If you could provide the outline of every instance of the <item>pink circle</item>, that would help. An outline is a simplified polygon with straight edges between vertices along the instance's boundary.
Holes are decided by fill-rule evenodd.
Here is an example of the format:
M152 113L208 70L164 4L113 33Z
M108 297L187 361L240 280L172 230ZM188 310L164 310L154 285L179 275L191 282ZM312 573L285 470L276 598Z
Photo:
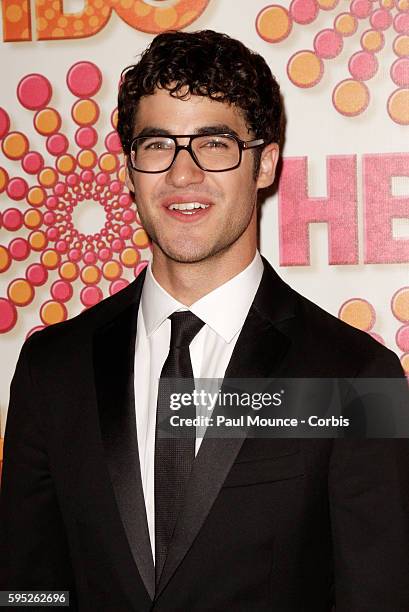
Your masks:
M16 238L11 241L8 248L9 248L10 253L14 260L21 261L27 258L30 252L30 247L28 241L22 238Z
M65 253L68 249L67 243L63 240L58 240L56 243L55 247L58 253Z
M122 146L119 137L118 132L114 131L107 135L107 136L105 140L105 145L107 149L109 152L117 154L122 152Z
M131 197L127 194L122 194L118 199L118 201L121 206L121 207L126 208L132 203L132 201Z
M109 181L109 176L108 174L104 172L99 172L96 177L96 181L98 185L103 186L107 185Z
M21 178L14 178L9 181L6 191L9 197L14 200L22 200L26 195L28 191L28 186L25 180Z
M122 214L122 220L126 223L130 223L134 221L135 219L135 211L131 209L126 209Z
M113 194L117 194L121 192L123 188L123 183L117 180L115 180L110 183L110 190Z
M97 257L94 251L90 250L86 252L83 257L83 261L87 264L93 264L96 262L97 258Z
M392 21L392 17L389 11L385 9L379 9L374 11L370 18L370 22L372 26L375 30L385 30L390 27Z
M78 184L79 180L79 178L77 174L72 173L67 176L66 182L70 187L75 186Z
M397 331L396 338L396 344L398 345L399 349L405 352L409 352L409 325L404 325Z
M52 228L48 228L46 232L47 238L50 241L54 241L58 239L59 235L58 229L54 227L50 227Z
M117 238L113 240L111 244L111 247L114 252L118 252L122 251L123 247L124 247L123 240Z
M50 292L53 298L54 299L59 302L66 302L70 300L73 294L72 286L69 282L62 280L58 280L53 283L51 287Z
M394 28L397 33L404 34L409 34L409 13L401 13L397 15L396 15L394 19Z
M8 300L4 298L0 298L0 333L4 333L8 331L13 328L17 320L17 312L15 306Z
M49 153L55 156L63 154L67 151L69 144L67 138L63 134L54 134L48 137L46 143L46 147Z
M135 272L135 277L139 275L147 266L149 262L145 260L140 261L135 268L134 274Z
M391 68L391 78L395 84L401 87L409 87L409 58L400 58L394 62Z
M44 108L50 101L52 94L52 88L50 82L43 75L37 74L30 74L23 78L18 85L17 90L17 95L20 102L24 107L30 110L38 110Z
M99 287L95 286L87 286L82 289L80 295L80 299L83 305L87 307L90 307L98 303L103 297L102 291Z
M29 266L26 271L26 278L31 284L35 286L39 286L43 285L46 281L48 277L48 273L46 268L41 264L36 263Z
M342 36L335 31L331 29L325 29L317 34L314 40L314 48L318 56L323 59L331 59L336 57L342 51L343 45L343 41Z
M21 212L17 209L13 208L8 208L10 209L5 210L3 214L3 225L7 230L11 231L15 231L21 228L23 224L23 216Z
M9 117L5 110L4 109L0 107L0 139L4 138L7 134L9 130L10 126L10 122Z
M53 191L56 196L60 196L66 193L67 189L66 183L58 182L54 187Z
M378 342L383 345L385 345L385 342L383 338L378 334L374 332L368 332L371 337L373 338Z
M81 173L81 180L85 183L90 183L93 181L94 177L95 176L93 171L91 170L83 170Z
M56 219L55 213L51 211L49 211L45 213L43 219L45 224L50 226L54 224Z
M28 152L24 157L22 161L22 166L25 171L29 174L36 174L43 168L44 164L44 160L42 156L37 152Z
M95 64L85 61L74 64L67 73L67 84L71 92L78 97L83 98L91 96L99 91L102 81L102 75L99 69Z
M97 142L98 138L96 130L90 126L79 128L76 132L75 136L75 140L78 146L82 148L91 148L95 146Z
M294 21L300 24L307 24L313 22L317 16L319 11L319 8L316 0L292 0L290 7L290 14Z
M360 81L364 81L369 79L373 77L376 73L378 69L378 63L377 59L375 55L369 52L365 51L360 51L352 55L349 61L349 69L352 76L356 79Z
M366 18L370 15L372 8L372 3L368 0L354 0L351 4L350 9L351 14L360 19Z
M71 262L76 262L80 260L82 256L81 250L73 248L75 249L71 249L68 254L68 257Z
M121 278L116 280L115 280L110 283L109 290L110 295L113 295L119 291L123 289L129 285L129 281L127 279Z
M101 261L107 261L111 256L111 250L107 248L103 248L99 250L98 255L98 256Z
M130 238L132 234L132 230L133 231L131 227L127 225L125 225L121 227L119 233L120 237L125 240Z
M53 196L49 196L46 200L46 207L51 210L56 208L57 207L59 202L57 197Z

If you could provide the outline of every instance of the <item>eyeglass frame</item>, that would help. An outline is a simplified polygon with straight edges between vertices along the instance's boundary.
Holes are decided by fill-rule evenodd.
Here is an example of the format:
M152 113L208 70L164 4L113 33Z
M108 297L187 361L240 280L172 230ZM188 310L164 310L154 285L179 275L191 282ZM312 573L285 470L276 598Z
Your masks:
M243 141L235 135L230 133L214 133L204 134L182 135L173 135L165 134L161 135L156 133L154 134L147 134L133 138L130 144L129 150L131 154L134 142L140 139L155 138L167 138L173 140L175 144L174 155L170 164L164 170L142 170L133 166L131 156L129 153L130 164L134 171L152 174L157 174L167 172L172 166L175 161L177 156L181 150L187 150L195 164L203 171L208 172L224 172L236 169L241 165L243 150L247 150L259 147L265 144L265 139L255 139L248 141ZM199 162L191 146L193 140L197 138L202 138L207 136L218 136L229 137L236 141L239 149L239 159L236 165L225 169L215 170L209 170L202 167ZM176 138L189 138L189 143L186 145L177 144Z

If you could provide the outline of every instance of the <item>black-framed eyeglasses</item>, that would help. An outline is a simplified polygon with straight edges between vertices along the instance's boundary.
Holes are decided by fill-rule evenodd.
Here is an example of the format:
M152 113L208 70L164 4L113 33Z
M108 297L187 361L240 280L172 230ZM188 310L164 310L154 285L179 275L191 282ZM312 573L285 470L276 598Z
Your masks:
M170 169L180 150L187 150L196 164L200 169L210 172L222 172L235 169L241 164L243 150L260 147L266 142L262 139L244 141L232 134L220 133L221 134L189 135L146 135L134 138L131 143L129 159L133 169L140 172L151 173L161 173ZM181 145L176 142L180 138L189 138L189 144Z

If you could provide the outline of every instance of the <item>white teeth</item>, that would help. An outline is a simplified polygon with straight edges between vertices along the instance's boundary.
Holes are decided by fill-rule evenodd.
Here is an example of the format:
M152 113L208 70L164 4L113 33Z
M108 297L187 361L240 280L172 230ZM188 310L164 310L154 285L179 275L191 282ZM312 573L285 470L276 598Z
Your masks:
M188 211L201 208L204 209L208 208L210 206L205 204L197 202L188 202L190 203L171 204L169 207L170 210ZM184 213L187 214L195 214L193 213Z

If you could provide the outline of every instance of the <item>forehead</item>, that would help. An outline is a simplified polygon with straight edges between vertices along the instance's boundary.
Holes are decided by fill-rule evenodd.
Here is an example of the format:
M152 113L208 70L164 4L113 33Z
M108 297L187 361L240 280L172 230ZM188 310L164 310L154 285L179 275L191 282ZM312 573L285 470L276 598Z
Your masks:
M161 128L175 134L189 134L202 127L211 126L219 124L228 126L244 138L249 134L242 112L234 105L214 100L204 96L190 95L185 99L174 97L165 89L156 89L154 94L140 98L134 122L134 135L146 127Z

